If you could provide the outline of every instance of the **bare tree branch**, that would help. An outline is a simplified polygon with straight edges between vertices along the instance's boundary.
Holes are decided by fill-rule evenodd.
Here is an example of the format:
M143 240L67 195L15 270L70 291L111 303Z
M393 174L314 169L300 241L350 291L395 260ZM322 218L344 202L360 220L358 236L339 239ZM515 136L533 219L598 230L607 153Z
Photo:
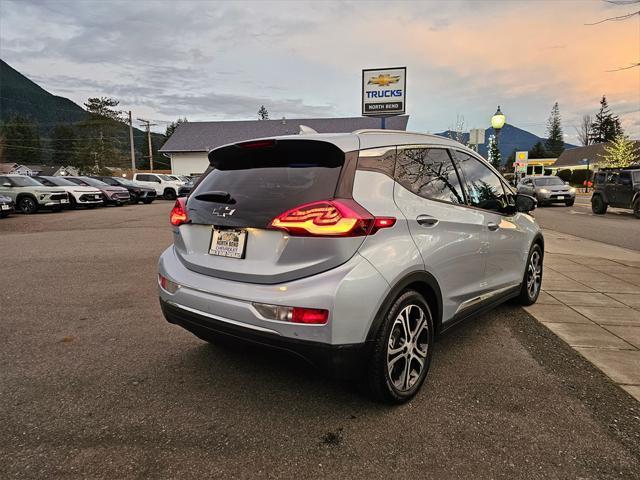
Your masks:
M640 67L640 62L633 64L626 67L623 67L612 70L607 70L607 72L614 72L631 69L631 68Z
M636 15L640 15L640 10L638 11L629 13L624 15L613 17L606 18L597 22L593 23L587 23L584 25L592 26L604 23L610 21L623 21L628 19L631 18Z

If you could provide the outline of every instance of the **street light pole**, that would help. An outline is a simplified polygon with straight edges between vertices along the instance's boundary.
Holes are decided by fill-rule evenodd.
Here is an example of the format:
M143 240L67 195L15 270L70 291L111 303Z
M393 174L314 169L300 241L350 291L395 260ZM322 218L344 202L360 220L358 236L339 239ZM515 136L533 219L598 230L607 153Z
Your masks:
M495 145L497 150L499 151L499 135L501 130L506 122L506 118L504 114L500 111L500 106L498 106L497 110L491 119L491 125L495 132Z

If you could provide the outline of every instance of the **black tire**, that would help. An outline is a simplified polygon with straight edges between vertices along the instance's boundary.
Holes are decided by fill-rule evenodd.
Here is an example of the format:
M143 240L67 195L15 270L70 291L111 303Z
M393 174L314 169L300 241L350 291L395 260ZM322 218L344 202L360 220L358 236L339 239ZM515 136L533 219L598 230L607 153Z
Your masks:
M593 196L591 201L592 205L592 211L594 214L601 215L606 213L608 205L605 203L600 195L596 195L594 196Z
M0 213L0 218L5 218L9 216L10 212L4 212Z
M376 400L390 404L400 404L412 399L419 390L427 375L433 353L434 321L429 306L422 295L412 289L402 292L384 315L384 320L376 336L367 375L367 381L370 393ZM421 371L417 372L413 369L419 366L422 359ZM415 330L411 331L415 324Z
M77 201L73 195L69 195L69 209L77 209L78 207Z
M138 195L134 193L131 193L130 196L130 204L131 204L135 205L139 203L140 200Z
M22 213L27 214L33 214L37 212L39 207L37 201L33 198L29 196L24 196L19 198L17 203L17 207Z
M569 207L573 206L575 202L575 199L570 199L572 200L566 200L565 203L566 206Z
M633 211L636 218L639 219L640 219L640 198L638 198L634 203L633 207Z
M536 243L532 247L529 253L520 292L516 300L520 305L526 306L534 304L538 299L541 289L543 270L543 253L540 245Z
M176 192L175 190L171 188L167 188L164 192L163 197L165 200L172 200L172 201L176 200L177 196Z
M143 204L147 205L152 203L154 199L145 199L144 201L143 199Z

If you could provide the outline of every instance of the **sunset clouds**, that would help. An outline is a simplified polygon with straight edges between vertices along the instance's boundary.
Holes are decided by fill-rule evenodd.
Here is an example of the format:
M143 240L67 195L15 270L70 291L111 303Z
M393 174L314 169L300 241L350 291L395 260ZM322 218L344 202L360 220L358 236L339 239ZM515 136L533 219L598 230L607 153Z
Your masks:
M551 104L559 102L569 143L581 115L594 112L603 93L632 136L640 137L640 68L610 72L640 61L640 15L625 22L608 22L593 26L584 25L632 10L633 6L615 6L596 0L413 2L161 2L37 2L29 4L4 1L0 4L0 57L47 89L80 103L90 95L115 95L127 107L154 118L169 120L185 115L192 119L255 118L257 108L264 103L274 117L293 116L359 115L360 69L369 67L408 66L407 103L411 130L440 131L452 126L457 114L464 115L468 126L485 126L497 105L502 105L509 122L542 135Z

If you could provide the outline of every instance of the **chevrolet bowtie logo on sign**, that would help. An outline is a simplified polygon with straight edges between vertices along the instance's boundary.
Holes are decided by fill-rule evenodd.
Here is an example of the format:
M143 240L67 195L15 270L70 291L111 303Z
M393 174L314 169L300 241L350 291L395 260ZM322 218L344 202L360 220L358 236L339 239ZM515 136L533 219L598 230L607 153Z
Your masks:
M406 81L406 67L398 67L396 68L390 68L363 70L362 87L362 116L377 116L386 117L405 113Z
M386 74L381 74L376 77L371 77L367 83L370 84L374 84L383 87L396 83L400 80L400 76L393 76Z

